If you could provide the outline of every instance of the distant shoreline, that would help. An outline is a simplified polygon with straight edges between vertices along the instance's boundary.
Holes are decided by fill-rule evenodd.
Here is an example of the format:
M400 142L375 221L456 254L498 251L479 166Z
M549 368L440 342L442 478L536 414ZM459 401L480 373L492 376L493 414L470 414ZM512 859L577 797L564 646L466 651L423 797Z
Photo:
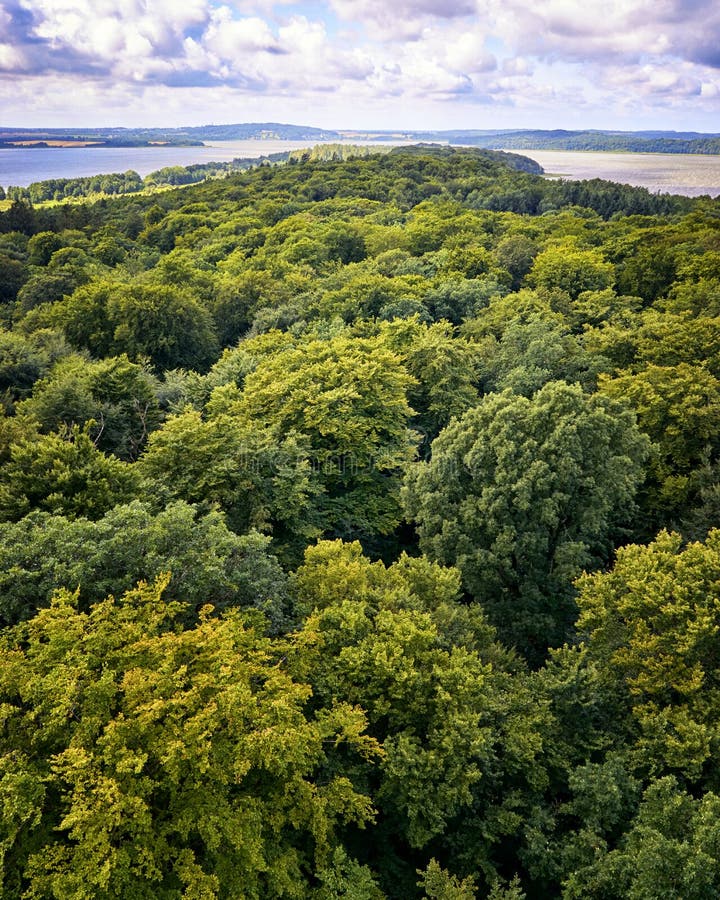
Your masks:
M109 149L142 148L170 148L207 147L206 143L202 141L187 141L183 142L171 141L117 142L89 141L77 141L55 139L51 140L36 140L0 141L0 149L28 151L36 149L53 150L76 149Z
M44 128L0 127L0 149L71 149L204 148L216 142L245 141L302 141L312 145L325 142L436 143L518 153L533 152L610 153L618 155L720 156L720 133L657 131L629 131L542 129L459 129L431 130L323 129L312 126L270 122L181 127Z

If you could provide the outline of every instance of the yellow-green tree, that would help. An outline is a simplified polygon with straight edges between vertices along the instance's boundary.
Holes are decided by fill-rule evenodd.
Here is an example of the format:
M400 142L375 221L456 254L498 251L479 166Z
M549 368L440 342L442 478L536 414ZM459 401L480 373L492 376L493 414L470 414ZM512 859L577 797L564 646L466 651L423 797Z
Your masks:
M220 619L204 617L196 628L182 632L175 624L182 605L162 601L163 579L151 586L141 585L116 603L111 597L84 613L78 612L72 595L63 593L33 620L4 633L0 639L0 706L3 726L0 735L0 876L3 895L103 900L264 897L301 898L311 897L316 873L336 868L337 829L350 822L362 826L373 817L371 805L344 774L332 772L331 758L337 751L367 759L377 754L377 743L364 735L365 721L361 711L340 703L306 716L310 687L289 677L280 654L235 612Z

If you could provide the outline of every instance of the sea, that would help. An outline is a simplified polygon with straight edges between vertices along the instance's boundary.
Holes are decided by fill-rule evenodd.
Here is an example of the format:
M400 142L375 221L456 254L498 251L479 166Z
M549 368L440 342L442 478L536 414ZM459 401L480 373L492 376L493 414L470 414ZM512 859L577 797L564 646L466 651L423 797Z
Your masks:
M311 146L317 142L276 140L209 141L203 147L53 148L0 148L0 185L6 188L11 185L20 186L52 178L69 178L133 170L143 176L166 166L226 161L236 158L254 158ZM715 197L720 196L720 156L569 151L546 151L524 150L518 152L539 162L549 177L560 177L572 180L598 178L644 187L655 193L675 193L690 196L709 195Z

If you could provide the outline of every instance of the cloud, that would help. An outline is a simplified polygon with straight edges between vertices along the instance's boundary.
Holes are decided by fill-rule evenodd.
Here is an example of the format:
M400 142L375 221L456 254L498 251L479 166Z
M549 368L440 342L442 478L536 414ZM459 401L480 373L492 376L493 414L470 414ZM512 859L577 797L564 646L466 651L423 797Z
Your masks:
M218 9L213 12L209 26L202 37L202 45L220 58L232 60L237 58L238 54L258 52L277 53L284 52L266 21L257 17L249 17L234 20L231 9L225 6Z
M683 60L713 66L720 66L720 8L714 0L585 0L581 3L558 0L495 0L498 27L508 45L517 51L543 59L551 58L573 61L622 64L655 57Z
M702 94L703 83L683 66L674 71L660 65L645 64L645 65L619 70L610 77L615 87L624 91L636 101L654 97L662 97L679 102L686 102L688 98L698 97Z
M448 21L471 16L476 13L476 3L472 0L396 0L392 3L385 0L329 0L329 6L340 19L361 25L372 39L380 41L417 40L422 34L424 29L435 20L443 20Z
M62 93L76 92L107 112L123 97L141 98L151 118L153 104L182 117L217 104L219 121L246 118L242 110L266 108L272 120L278 108L297 109L296 121L340 113L349 126L358 111L391 122L413 115L419 128L428 127L427 110L449 126L491 127L497 122L475 117L474 109L485 104L551 118L551 125L573 125L572 113L625 116L629 110L696 110L698 118L719 112L718 75L720 68L720 8L715 0L507 0L197 0L0 0L0 97L9 102L26 95L37 116L47 115ZM184 107L181 98L190 96L196 107ZM129 124L133 124L133 105L128 104Z

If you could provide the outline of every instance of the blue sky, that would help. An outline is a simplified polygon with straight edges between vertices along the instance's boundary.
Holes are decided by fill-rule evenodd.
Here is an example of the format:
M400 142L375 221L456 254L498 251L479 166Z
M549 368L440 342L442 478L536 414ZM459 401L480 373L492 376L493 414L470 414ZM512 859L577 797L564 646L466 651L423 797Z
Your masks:
M426 129L502 127L656 129L720 131L720 3L712 0L303 0L0 0L0 124L9 126L176 125L254 121L279 121L333 128Z

